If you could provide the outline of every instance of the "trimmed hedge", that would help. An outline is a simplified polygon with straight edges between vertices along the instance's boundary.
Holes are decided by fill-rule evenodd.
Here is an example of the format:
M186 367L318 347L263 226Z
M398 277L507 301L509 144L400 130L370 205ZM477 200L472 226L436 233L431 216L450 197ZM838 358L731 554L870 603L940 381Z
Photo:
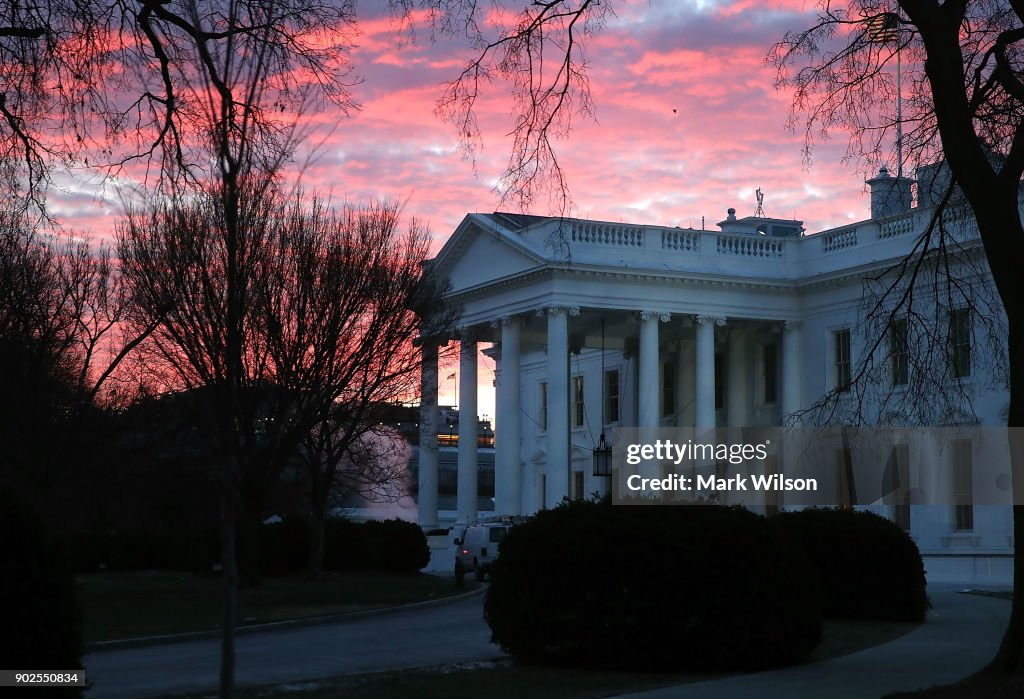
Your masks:
M818 569L823 587L824 614L828 617L923 622L929 604L926 593L925 569L917 546L905 531L889 520L870 512L826 508L781 513L769 520L769 524L782 536L800 545Z
M82 532L64 541L64 547L69 563L76 573L86 573L101 570L185 570L196 573L209 573L220 559L219 538L215 532L204 534L193 533L93 532Z
M3 632L0 636L0 657L5 668L21 670L74 670L82 668L82 650L81 625L72 571L45 533L41 523L7 492L0 492L0 578L0 616L3 620ZM82 697L82 687L35 689L41 697Z
M815 570L800 550L773 535L761 517L745 510L713 506L675 507L613 506L606 502L573 502L539 513L534 519L513 528L502 543L485 601L485 615L497 643L508 653L526 661L665 671L755 670L797 662L806 657L821 639L821 614Z
M362 525L364 541L365 567L395 573L416 573L428 564L430 559L430 549L422 529L416 524L397 519L381 521L367 521Z
M67 542L64 547L74 571L79 573L101 570L185 570L197 573L209 573L220 560L219 537L217 531L206 534L122 532L95 533L79 533ZM430 551L425 535L417 524L399 520L369 521L362 524L331 517L325 524L325 571L379 570L398 573L416 573L429 563ZM263 576L274 577L300 572L308 568L310 541L310 525L306 519L286 516L281 522L262 525L260 529L260 571Z

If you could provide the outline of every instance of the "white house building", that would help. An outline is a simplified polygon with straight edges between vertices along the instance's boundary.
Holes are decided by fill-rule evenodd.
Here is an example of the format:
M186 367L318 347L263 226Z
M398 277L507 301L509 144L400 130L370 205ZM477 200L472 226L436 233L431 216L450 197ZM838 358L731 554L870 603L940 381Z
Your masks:
M608 480L592 473L592 453L602 433L613 442L625 427L756 427L844 421L847 386L857 395L859 424L1005 426L1009 395L998 371L1003 350L982 331L1002 323L972 219L962 206L950 207L944 222L955 265L981 268L981 276L941 289L925 285L937 330L931 334L911 332L895 314L874 343L868 324L877 314L865 292L920 244L944 180L942 167L919 170L916 205L912 205L912 179L891 177L884 170L871 180L871 219L822 232L806 232L801 221L758 217L737 218L732 208L714 231L499 213L467 215L431 264L432 271L449 281L448 299L459 311L457 337L424 337L419 462L419 512L425 528L437 527L437 346L454 339L461 343L457 521L477 519L477 349L488 342L497 364L495 432L495 513L528 514L570 498L608 491ZM1013 546L1010 508L975 496L981 478L969 437L939 451L895 444L891 458L905 483L943 459L951 476L924 502L909 498L878 510L906 526L926 558L931 577L1010 580ZM939 397L915 402L936 407L934 415L898 407L921 362L916 361L937 344L944 345L943 375L935 379ZM839 410L821 410L830 394Z

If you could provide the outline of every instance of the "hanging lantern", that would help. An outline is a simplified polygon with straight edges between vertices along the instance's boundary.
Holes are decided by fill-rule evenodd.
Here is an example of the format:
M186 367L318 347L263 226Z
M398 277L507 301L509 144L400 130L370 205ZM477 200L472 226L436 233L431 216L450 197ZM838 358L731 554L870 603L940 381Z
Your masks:
M605 436L602 432L599 441L599 445L593 449L593 476L611 477L612 452L611 446L607 444Z

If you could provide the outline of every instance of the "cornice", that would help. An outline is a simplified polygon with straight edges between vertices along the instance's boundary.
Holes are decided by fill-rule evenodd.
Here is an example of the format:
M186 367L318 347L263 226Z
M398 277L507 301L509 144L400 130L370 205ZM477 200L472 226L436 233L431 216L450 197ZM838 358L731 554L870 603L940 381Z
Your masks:
M793 278L750 277L738 275L713 274L683 270L659 270L583 265L567 262L553 262L541 265L529 270L448 294L445 298L451 301L467 300L489 295L496 291L518 288L540 281L569 280L603 282L611 281L632 286L702 290L727 289L779 293L802 292L807 289L841 286L894 267L903 257L890 257L859 264L855 266L820 273L812 276ZM970 241L957 253L975 260L985 259L980 241Z

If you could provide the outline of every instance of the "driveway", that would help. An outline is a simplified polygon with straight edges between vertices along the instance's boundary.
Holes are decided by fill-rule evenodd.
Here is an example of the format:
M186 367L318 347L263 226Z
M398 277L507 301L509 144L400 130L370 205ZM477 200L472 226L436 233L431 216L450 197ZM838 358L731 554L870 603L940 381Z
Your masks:
M338 675L495 658L502 654L496 645L489 643L490 632L483 618L483 595L479 595L461 601L424 608L391 612L334 623L294 629L251 633L237 636L236 682L239 686L279 683ZM92 652L83 661L92 687L86 694L88 699L139 698L163 694L217 689L219 665L219 640L201 640L146 647Z

